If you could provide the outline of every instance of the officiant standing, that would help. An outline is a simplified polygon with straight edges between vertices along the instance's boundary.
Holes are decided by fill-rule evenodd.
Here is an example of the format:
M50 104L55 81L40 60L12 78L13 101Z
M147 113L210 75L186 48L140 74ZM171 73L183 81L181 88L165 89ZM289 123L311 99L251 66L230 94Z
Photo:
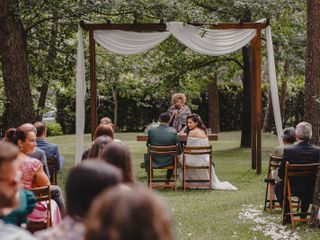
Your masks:
M169 126L174 127L177 131L178 133L183 132L187 124L187 116L191 114L191 111L189 107L185 105L186 100L186 96L182 93L174 93L171 99L172 106L169 107L168 111L171 115L171 118L169 122Z

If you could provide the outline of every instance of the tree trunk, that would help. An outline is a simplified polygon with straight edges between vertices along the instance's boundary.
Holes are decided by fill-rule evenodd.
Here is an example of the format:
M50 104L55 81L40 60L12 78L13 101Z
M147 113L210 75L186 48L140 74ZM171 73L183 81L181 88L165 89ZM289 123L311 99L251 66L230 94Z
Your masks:
M219 128L219 117L220 119L219 110L219 99L217 81L218 77L217 70L214 74L214 76L211 83L208 86L208 95L209 115L209 126L211 129L213 134L214 133L219 133L220 129Z
M4 83L5 93L6 97L5 110L3 118L4 129L11 127L16 127L25 122L32 122L34 119L34 114L33 103L30 86L27 73L27 41L23 26L18 12L19 10L18 1L14 0L2 0L0 3L0 47L1 59Z
M112 87L112 94L114 106L113 112L114 110L114 117L113 122L114 130L118 129L117 128L118 114L118 92L116 87Z
M312 126L313 130L312 141L315 144L319 145L320 141L319 139L320 133L320 120L319 122L320 113L320 47L319 43L320 39L320 0L307 0L307 48L306 71L305 87L304 96L304 116L305 120L309 122ZM320 205L320 197L319 193L320 183L319 176L316 183L315 191L315 195L313 201L313 205L310 222L310 226L319 227L319 223L317 219L317 215Z
M50 35L50 48L45 62L48 73L52 75L53 72L55 71L54 66L54 61L56 57L57 52L56 50L56 46L58 30L58 18L56 18L57 14L55 11L52 15L53 19ZM39 97L37 110L36 117L37 120L41 121L43 112L44 110L47 97L47 95L49 84L49 76L45 76L43 73L43 82L40 91L40 97Z
M273 111L272 99L271 94L271 90L269 90L268 99L267 109L266 110L263 125L263 132L271 132L273 129L274 124Z
M242 52L244 65L243 76L242 80L243 84L243 101L242 106L243 104L242 115L242 126L241 143L240 147L249 148L251 147L251 104L252 74L251 67L252 69L251 50L251 46L246 46L242 48Z
M288 61L285 61L284 66L284 74L281 80L280 98L279 100L281 116L282 121L284 120L285 106L286 96L288 77L289 79L289 65ZM268 99L268 103L265 115L263 127L263 132L269 132L273 131L275 126L274 119L272 102L271 95L271 89L269 92Z
M287 59L284 64L284 77L282 79L281 84L280 101L280 105L281 117L282 121L284 121L285 111L285 105L287 94L287 85L290 74L289 71L289 63Z
M320 1L316 0L307 0L307 48L306 71L305 87L304 96L304 119L311 124L313 129L312 140L313 143L319 145L320 141L319 139L320 135L320 90L320 44L319 46L320 38Z
M320 168L318 171L318 175L316 181L314 193L313 199L313 203L311 211L310 221L309 223L309 227L314 228L320 228L320 220L318 216L319 216L320 200Z

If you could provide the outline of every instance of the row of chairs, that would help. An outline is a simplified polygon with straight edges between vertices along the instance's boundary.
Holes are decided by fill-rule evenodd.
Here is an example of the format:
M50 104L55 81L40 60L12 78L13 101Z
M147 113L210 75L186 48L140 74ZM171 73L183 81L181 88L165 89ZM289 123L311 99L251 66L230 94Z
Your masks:
M307 222L311 219L307 216L310 216L310 212L308 211L304 213L300 211L301 207L301 202L299 198L291 191L290 179L298 177L307 178L315 178L319 175L320 163L304 164L291 164L286 161L284 181L283 201L282 206L286 206L288 203L289 208L287 213L283 207L281 217L283 225L285 222L285 218L290 216L292 229L295 229L296 222ZM267 177L264 181L267 183L265 195L264 210L266 210L269 206L269 212L272 213L272 209L280 208L279 201L276 199L275 194L274 187L276 180L274 176L273 171L277 170L281 164L282 158L270 155L269 162ZM301 217L302 215L307 217Z
M177 186L177 168L179 164L179 160L178 145L164 146L160 146L148 145L149 167L149 175L148 184L151 189L156 188L173 188L176 192ZM182 164L183 170L183 188L185 192L187 187L196 187L207 188L211 191L212 171L212 145L208 146L194 147L185 146L183 150L183 160ZM209 155L209 164L204 166L191 166L187 164L186 159L188 155ZM163 155L171 155L174 159L173 164L168 166L156 168L152 168L153 156L159 156ZM209 171L209 179L193 180L187 180L187 169L205 169ZM154 169L167 170L173 170L173 179L168 180L163 178L159 178L154 177Z

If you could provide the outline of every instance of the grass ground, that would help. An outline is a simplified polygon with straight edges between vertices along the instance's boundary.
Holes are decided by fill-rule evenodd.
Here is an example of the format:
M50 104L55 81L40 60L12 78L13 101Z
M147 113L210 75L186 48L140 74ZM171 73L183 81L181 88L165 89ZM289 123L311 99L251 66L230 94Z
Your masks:
M262 148L263 170L262 175L258 175L251 169L251 150L239 148L240 142L240 132L225 132L219 134L219 140L211 142L213 146L214 152L213 160L216 168L216 173L221 181L228 181L237 186L239 190L230 192L226 191L190 190L184 193L180 187L176 193L171 190L160 190L160 195L166 199L174 220L174 227L177 239L264 239L272 239L261 232L252 230L257 224L253 220L245 221L240 219L239 215L247 205L253 205L250 207L261 210L264 201L265 185L263 181L266 176L266 171L269 152L277 145L276 136L269 134L262 134ZM125 142L129 147L131 151L133 159L134 169L137 180L143 184L146 184L146 175L139 165L143 157L146 147L144 142L139 142L135 141L137 133L119 133L115 136ZM59 145L60 151L66 160L65 166L62 173L59 176L58 183L63 189L66 176L69 170L73 165L74 161L75 143L75 135L65 135L67 136L52 137L48 140ZM305 225L299 225L297 232L301 239L320 239L320 231L312 232L305 228ZM276 223L280 223L280 213L277 212L272 215L272 221ZM90 136L86 134L85 141L87 147L90 142ZM270 218L269 213L263 213L262 217ZM288 238L276 238L279 239L291 239L289 235Z

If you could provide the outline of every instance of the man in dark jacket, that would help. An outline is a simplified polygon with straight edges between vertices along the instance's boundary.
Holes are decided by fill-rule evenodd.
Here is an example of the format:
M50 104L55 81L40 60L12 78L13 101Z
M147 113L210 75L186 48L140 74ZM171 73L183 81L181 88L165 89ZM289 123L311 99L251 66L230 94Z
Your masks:
M284 179L286 162L289 162L291 164L302 164L319 163L320 157L320 148L309 143L312 135L312 128L310 123L304 122L300 122L296 127L296 136L297 144L286 147L284 151L281 164L279 168L278 175L280 179ZM291 191L294 195L298 196L301 200L301 212L307 212L313 196L315 182L315 178L298 177L290 179ZM283 191L284 185L283 181L279 181L276 185L275 189L277 197L279 201L280 205L282 205L283 197ZM285 206L285 211L288 212L288 206ZM289 221L290 219L286 220Z
M153 128L148 131L148 138L147 145L163 146L167 146L174 145L178 144L179 150L179 154L181 153L181 149L177 132L174 128L167 126L171 116L169 112L165 112L160 115L159 119L160 125L159 127ZM152 162L153 168L157 168L172 165L174 158L172 155L163 155L159 156L153 156ZM145 165L148 176L149 176L149 159L147 153L145 156ZM169 180L173 174L173 169L167 171L167 180Z

